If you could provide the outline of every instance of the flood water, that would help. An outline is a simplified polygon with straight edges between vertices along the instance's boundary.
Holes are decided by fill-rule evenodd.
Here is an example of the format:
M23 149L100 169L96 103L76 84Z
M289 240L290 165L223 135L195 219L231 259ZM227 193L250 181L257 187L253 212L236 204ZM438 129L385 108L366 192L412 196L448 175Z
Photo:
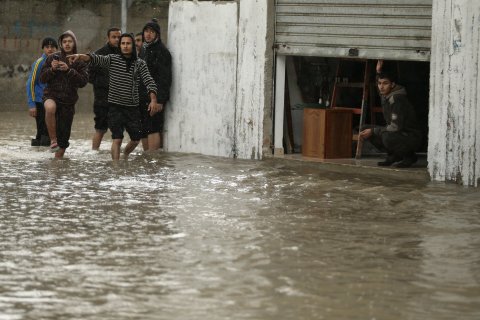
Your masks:
M113 163L110 159L108 139L97 153L89 150L93 121L90 114L76 114L71 144L64 160L53 160L47 149L29 146L35 122L25 113L0 113L0 319L351 319L480 319L480 199L478 189L429 182L422 179L404 179L385 176L335 172L319 165L281 160L247 161L183 154L144 154L137 149L129 160Z

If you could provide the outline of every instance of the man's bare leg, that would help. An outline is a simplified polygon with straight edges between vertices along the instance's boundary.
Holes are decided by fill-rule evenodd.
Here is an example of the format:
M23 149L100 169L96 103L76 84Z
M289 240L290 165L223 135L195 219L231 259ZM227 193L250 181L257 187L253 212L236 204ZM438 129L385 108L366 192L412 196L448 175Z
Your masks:
M148 151L154 151L159 149L161 144L161 138L160 133L156 132L158 133L153 133L148 135Z
M148 138L142 138L141 140L142 146L144 151L148 151L149 147L148 146Z
M139 143L139 141L133 141L131 140L126 146L124 150L124 155L126 160L127 159L130 153L136 148Z
M103 130L95 130L95 132L92 139L92 150L99 150L105 131Z
M47 99L44 103L45 111L45 120L47 128L48 133L52 144L57 142L56 123L56 105L55 101L51 99Z
M111 155L113 160L119 160L120 158L120 152L122 141L122 139L113 139L112 142L111 151Z

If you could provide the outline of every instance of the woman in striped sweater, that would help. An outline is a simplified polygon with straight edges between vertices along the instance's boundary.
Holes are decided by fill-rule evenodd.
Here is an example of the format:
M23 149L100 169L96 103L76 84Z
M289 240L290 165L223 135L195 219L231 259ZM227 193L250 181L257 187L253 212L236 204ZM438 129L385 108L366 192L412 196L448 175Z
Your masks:
M159 107L156 99L157 89L154 81L150 75L146 63L142 60L137 58L134 42L134 35L125 33L120 36L120 44L121 54L112 54L104 56L93 54L76 54L69 56L72 62L79 60L88 62L92 65L108 68L110 77L109 82L109 90L108 94L109 110L108 118L109 128L112 133L112 143L111 152L113 161L120 159L120 150L123 138L123 133L125 129L130 137L130 141L126 146L124 150L125 159L135 149L139 142L141 137L141 122L140 112L138 107L139 103L138 85L141 80L148 90L151 100L148 109L152 115L158 112Z

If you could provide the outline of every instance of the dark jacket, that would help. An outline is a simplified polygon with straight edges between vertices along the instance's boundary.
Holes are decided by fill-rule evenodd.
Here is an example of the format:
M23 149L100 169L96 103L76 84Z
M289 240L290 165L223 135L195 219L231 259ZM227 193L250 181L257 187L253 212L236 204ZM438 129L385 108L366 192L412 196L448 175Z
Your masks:
M109 85L109 76L108 69L96 66L89 65L89 82L93 84L94 94L95 103L102 104L107 104L108 91ZM104 56L111 54L119 54L121 53L119 48L110 46L108 43L93 53Z
M42 68L40 76L40 81L47 84L43 96L43 101L50 99L63 104L75 104L78 100L78 88L84 87L88 82L88 69L86 64L81 61L77 61L70 65L66 57L66 54L64 50L60 45L61 51L49 55ZM52 70L51 64L55 56L58 56L60 61L66 62L69 66L69 71ZM73 53L77 53L77 43L75 35L71 31L67 31L59 37L59 45L63 37L67 35L72 36L74 43Z
M157 86L157 99L158 103L164 104L169 100L170 94L170 88L172 80L172 70L171 55L169 51L159 39L155 42L141 48L140 58L146 61L148 69ZM145 86L141 84L139 89L141 98L144 102L150 100Z
M396 85L395 87L389 95L381 97L383 113L386 123L386 127L376 127L373 133L379 135L383 132L396 132L421 138L422 136L422 131L417 118L415 110L408 100L405 89L401 85Z

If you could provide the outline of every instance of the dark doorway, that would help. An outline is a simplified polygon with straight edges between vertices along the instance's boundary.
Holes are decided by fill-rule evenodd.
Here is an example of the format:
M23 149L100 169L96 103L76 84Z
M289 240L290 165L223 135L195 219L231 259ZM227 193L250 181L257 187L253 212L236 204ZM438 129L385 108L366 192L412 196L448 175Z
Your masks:
M285 107L297 112L304 108L329 108L332 101L333 90L336 82L355 82L362 81L365 70L358 62L361 60L348 60L336 58L312 57L297 56L292 59L297 83L288 82L289 86L296 85L300 95L299 101L292 101L291 96L286 102ZM427 152L428 142L429 80L430 67L428 62L386 60L383 67L397 77L397 83L405 87L410 101L416 110L418 119L422 126L425 138L420 152ZM384 125L383 115L378 108L381 104L376 85L375 73L376 60L369 60L369 77L370 89L368 107L365 123L369 124L373 122L377 125ZM352 88L344 91L338 96L338 101L342 106L355 108L361 106L362 100L361 90L357 88ZM296 136L301 136L302 124L298 122L290 122L289 130L293 130ZM359 116L354 114L352 122L353 132L358 131ZM291 149L293 153L301 153L302 141L295 141L296 148ZM338 76L339 64L341 69L341 77ZM287 81L290 75L287 71ZM287 88L286 93L293 88ZM378 112L374 114L375 106Z

